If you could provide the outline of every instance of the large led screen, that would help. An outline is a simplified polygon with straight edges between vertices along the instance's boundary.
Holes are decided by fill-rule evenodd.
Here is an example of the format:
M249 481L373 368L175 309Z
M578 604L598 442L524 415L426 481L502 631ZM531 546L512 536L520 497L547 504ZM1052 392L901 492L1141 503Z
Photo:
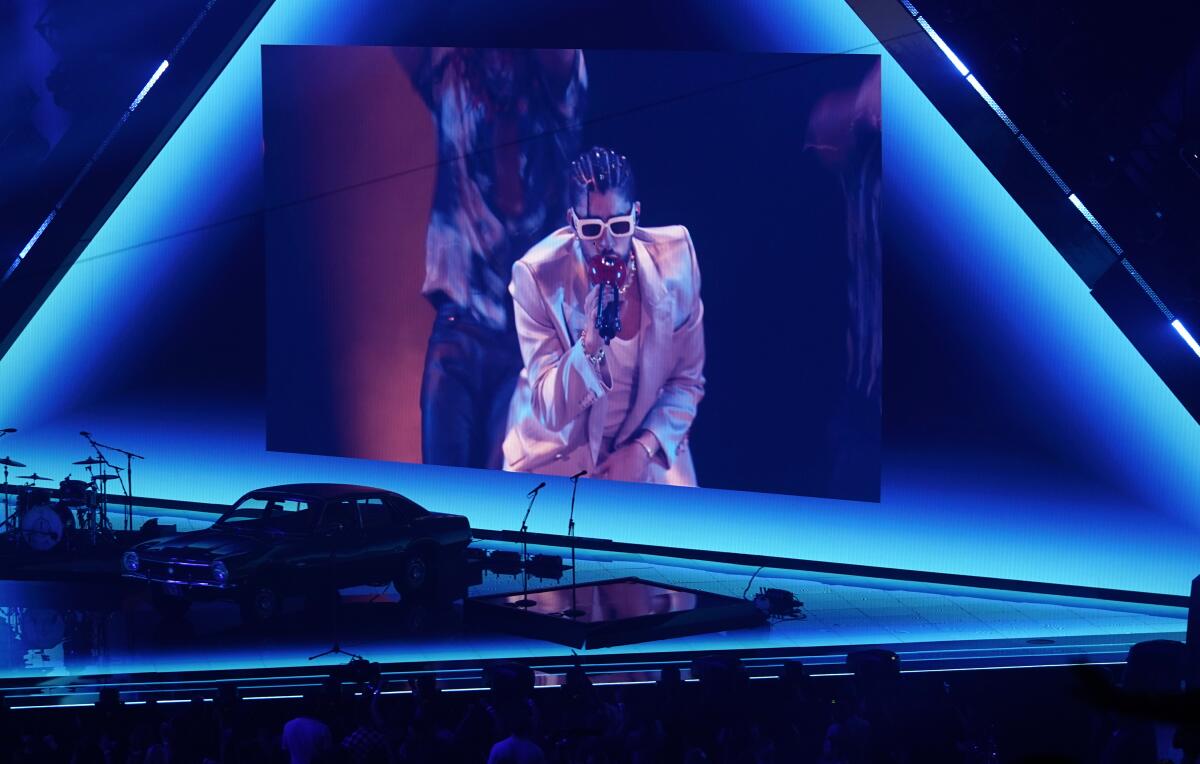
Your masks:
M267 287L267 447L274 450L555 475L587 474L593 478L878 501L881 403L880 84L878 56L496 49L276 46L263 48Z

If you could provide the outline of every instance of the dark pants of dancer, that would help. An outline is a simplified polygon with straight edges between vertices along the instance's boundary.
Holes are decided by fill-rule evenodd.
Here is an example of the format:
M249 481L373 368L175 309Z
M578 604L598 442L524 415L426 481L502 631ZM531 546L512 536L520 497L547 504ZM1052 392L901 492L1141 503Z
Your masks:
M523 364L515 329L498 330L481 324L471 312L450 301L441 301L427 348L421 392L423 462L429 464L499 469L502 465L501 446L506 433L508 407Z

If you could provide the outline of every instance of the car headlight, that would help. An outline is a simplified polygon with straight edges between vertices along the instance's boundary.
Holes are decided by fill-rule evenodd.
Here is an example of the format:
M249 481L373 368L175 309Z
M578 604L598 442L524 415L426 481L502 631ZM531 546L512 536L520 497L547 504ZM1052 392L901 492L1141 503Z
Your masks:
M139 568L140 564L139 555L133 550L124 553L122 560L123 570L130 572L136 572Z
M212 567L212 572L215 579L220 582L226 582L229 577L229 571L226 565L223 561L216 561Z

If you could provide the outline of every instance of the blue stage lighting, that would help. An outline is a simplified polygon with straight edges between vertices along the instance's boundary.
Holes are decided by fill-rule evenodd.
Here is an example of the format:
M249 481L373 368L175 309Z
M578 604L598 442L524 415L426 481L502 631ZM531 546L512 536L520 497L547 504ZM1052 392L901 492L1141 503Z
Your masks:
M1118 255L1123 255L1123 250L1076 195L1073 192L1068 198L1075 207Z
M145 97L169 66L169 61L163 60L152 75L146 84L134 99L129 110L131 112L137 108Z
M1026 136L1022 134L1017 136L1022 144L1042 167L1065 195L1072 194L1067 185Z
M1015 134L1020 134L1019 130L1005 112L983 87L978 81L973 74L968 74L966 78L973 88L1002 120L1010 130Z
M1188 331L1183 325L1179 319L1175 319L1170 323L1176 331L1196 354L1200 357L1200 344Z
M23 260L46 229L56 215L57 210L52 210L45 219L22 250L18 253L18 259Z
M969 70L933 29L923 17L917 16L917 21L960 73L964 77L968 76Z
M21 263L54 218L57 213L57 209L72 191L82 175L87 172L95 158L87 163L83 170L60 200L56 208L52 210L6 271L1 281L6 281ZM102 152L111 138L128 117L139 105L168 68L169 61L163 60L141 90L134 99L126 112L97 152Z
M1134 280L1152 300L1169 321L1174 321L1176 316L1169 310L1158 295L1149 285L1128 259L1122 259L1120 262Z
M1050 176L1077 209L1117 254L1122 257L1121 263L1146 293L1151 298L1193 350L1200 354L1195 340L1182 326L1150 286L1123 256L1123 249L1070 189L1064 181L1013 122L956 55L933 29L909 0L900 1L960 73L1014 134L1040 165Z
M30 239L18 254L16 258L4 274L4 280L6 280L24 259L44 232L56 215L57 210L52 210L45 219Z

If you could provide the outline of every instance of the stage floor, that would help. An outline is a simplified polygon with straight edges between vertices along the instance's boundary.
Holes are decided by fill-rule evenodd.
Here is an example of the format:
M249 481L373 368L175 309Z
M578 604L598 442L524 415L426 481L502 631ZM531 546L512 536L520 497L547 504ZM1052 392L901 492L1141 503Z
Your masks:
M804 604L802 618L757 627L579 652L580 660L626 665L687 660L690 655L728 650L780 660L791 657L834 672L848 650L862 645L896 650L908 670L941 670L1121 661L1131 644L1153 638L1182 639L1187 622L1184 608L775 569L761 569L650 555L581 551L577 557L580 582L633 576L656 582L738 597L752 597L761 586L791 590ZM30 694L85 701L107 677L121 681L245 677L270 675L276 687L289 676L302 683L347 660L344 656L308 660L333 642L333 624L327 613L313 612L300 600L289 601L285 614L274 624L259 628L244 627L234 604L198 603L182 620L164 621L152 610L146 596L108 579L85 583L0 581L0 690L11 696ZM514 657L558 665L573 660L572 649L548 641L470 630L463 625L460 607L434 611L404 605L391 588L359 587L342 591L341 647L400 673ZM520 591L521 576L485 572L481 582L470 587L470 596ZM483 550L517 550L516 544L485 540L474 545ZM569 582L569 570L561 580L530 578L530 589ZM530 554L570 554L565 549L530 546Z

